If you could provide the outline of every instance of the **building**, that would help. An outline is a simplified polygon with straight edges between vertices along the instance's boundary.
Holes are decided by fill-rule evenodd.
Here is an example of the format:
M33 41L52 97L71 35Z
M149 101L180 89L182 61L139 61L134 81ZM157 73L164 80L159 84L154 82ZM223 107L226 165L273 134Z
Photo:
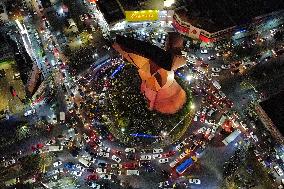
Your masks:
M260 103L260 106L256 106L256 110L266 128L268 129L274 138L276 138L280 143L284 144L284 129L283 125L284 121L284 103L283 99L284 91L279 92L279 93Z
M212 1L204 0L192 0L185 4L181 7L176 9L173 18L173 26L178 32L195 39L199 39L205 42L212 42L228 36L235 38L240 38L251 33L255 33L255 32L276 27L284 23L284 1L272 0L264 0L260 1L256 0L249 0L251 1L243 0L238 1L232 0L216 0Z

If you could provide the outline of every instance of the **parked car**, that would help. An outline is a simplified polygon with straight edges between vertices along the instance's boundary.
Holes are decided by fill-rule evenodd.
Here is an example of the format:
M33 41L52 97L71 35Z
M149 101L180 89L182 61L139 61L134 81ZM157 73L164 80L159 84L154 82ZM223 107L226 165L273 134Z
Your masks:
M201 180L196 178L191 178L190 180L189 178L189 183L192 184L199 184L197 185L201 184Z
M169 159L167 158L163 158L165 159L161 159L160 158L159 163L161 163L161 164L169 162Z

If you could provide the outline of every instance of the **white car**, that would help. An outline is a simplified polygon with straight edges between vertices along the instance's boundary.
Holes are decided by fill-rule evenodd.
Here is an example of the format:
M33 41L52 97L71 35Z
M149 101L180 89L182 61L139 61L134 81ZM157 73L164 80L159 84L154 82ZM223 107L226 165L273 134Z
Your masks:
M208 60L215 60L216 58L215 57L211 55L211 56L208 57Z
M201 180L199 179L189 179L189 183L192 184L199 184L197 185L201 184Z
M214 77L219 77L219 74L217 73L211 73L211 76Z
M195 122L199 121L198 120L198 115L195 115L194 119L192 120Z
M161 163L165 163L169 162L169 159L168 158L163 158L165 159L161 159L160 158L159 163L163 164Z
M82 175L82 172L78 171L72 171L71 174L72 174L79 177Z
M153 153L162 153L163 151L163 149L159 148L157 149L153 149Z
M62 165L62 161L57 161L59 162L54 162L53 165L55 167L59 167L57 166Z
M84 170L85 172L85 168L79 164L76 164L76 168L77 168L83 172Z
M207 54L209 52L205 49L201 49L201 54Z
M221 68L219 68L213 67L212 70L212 72L217 72L217 73L221 71Z
M159 188L163 188L169 186L170 185L169 181L164 181L166 182L160 182L159 184Z
M179 156L181 160L182 159L185 157L186 157L187 153L185 152L184 152Z
M96 184L98 183L92 182L89 186L89 187L97 189L100 189L101 188L100 185Z
M169 164L171 166L169 167L173 167L172 168L176 166L178 162L177 158L176 160L175 160Z
M223 64L222 66L221 64L221 68L224 69L230 69L230 65Z
M108 147L101 147L100 150L102 152L110 152L110 148Z
M34 114L35 112L35 110L33 109L29 109L31 110L27 110L24 114L24 116L28 116Z
M98 156L105 157L109 157L111 155L108 153L104 152L100 152L99 151Z
M105 173L106 173L106 169L104 168L102 168L98 167L97 169L96 167L96 172L100 174Z
M117 157L116 155L112 155L112 160L117 161L115 162L120 163L121 162L121 158Z
M140 160L151 160L151 155L141 155L140 158Z
M126 175L139 175L139 170L127 170L126 173Z
M162 158L163 157L162 154L153 154L153 159Z
M103 174L99 176L101 177L99 178L104 179L111 180L111 175Z
M206 127L203 127L197 130L199 131L196 132L200 133L204 133L202 132L206 131Z
M275 170L279 176L283 176L284 174L283 175L283 170L278 166L277 165L275 166L274 167Z
M135 153L135 148L125 148L125 152L127 153L132 152L130 153Z
M122 167L118 164L111 164L111 168L119 168Z

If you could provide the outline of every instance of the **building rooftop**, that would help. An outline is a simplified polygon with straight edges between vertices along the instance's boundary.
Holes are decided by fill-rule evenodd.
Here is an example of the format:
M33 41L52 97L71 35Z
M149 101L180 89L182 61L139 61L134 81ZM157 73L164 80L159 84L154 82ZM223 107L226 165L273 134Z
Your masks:
M274 124L278 129L281 133L283 137L284 135L284 125L283 127L284 119L284 100L283 102L284 91L281 91L281 92L264 101L260 103L261 106L272 121Z
M104 17L108 23L112 23L120 20L125 18L125 16L123 12L122 8L118 1L114 0L105 0L103 1L97 1L97 3L96 3L99 9L102 13L104 16Z
M212 33L224 29L238 25L246 24L256 17L278 11L284 10L284 1L274 0L219 0L213 0L215 1L207 0L192 0L185 4L186 10L180 9L176 11L181 17L195 26L202 28L207 31Z
M126 37L118 35L116 37L116 43L117 43L124 48L151 60L158 66L167 70L171 70L172 67L173 55L171 52L165 51L162 49L148 42L138 40L130 37Z

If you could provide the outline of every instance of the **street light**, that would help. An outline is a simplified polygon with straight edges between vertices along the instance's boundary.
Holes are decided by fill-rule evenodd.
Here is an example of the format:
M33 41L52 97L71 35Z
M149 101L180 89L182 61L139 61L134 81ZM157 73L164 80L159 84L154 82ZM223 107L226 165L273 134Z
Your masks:
M194 110L195 109L195 105L193 104L191 104L190 107L191 110Z

